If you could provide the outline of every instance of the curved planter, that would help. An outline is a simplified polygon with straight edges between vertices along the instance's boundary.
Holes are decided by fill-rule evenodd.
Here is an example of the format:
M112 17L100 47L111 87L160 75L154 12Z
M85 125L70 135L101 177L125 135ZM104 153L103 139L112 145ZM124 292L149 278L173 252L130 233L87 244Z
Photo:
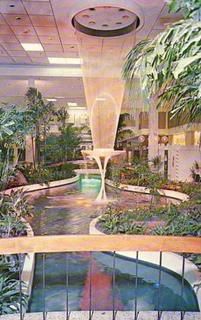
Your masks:
M116 187L112 181L107 179L106 182L106 184L112 187L120 189L121 190L133 192L140 193L149 194L151 193L149 188L141 186L135 186L131 185L121 184L117 187ZM189 196L187 194L176 191L164 189L158 189L158 191L159 195L173 199L184 202L189 200Z
M184 277L192 287L197 297L200 311L201 309L201 289L197 290L197 286L201 281L201 274L195 264L194 264L186 258L185 263L185 270ZM181 276L182 276L182 270L183 260L182 256L174 253L167 252L163 252L162 259L162 267L163 267ZM139 260L153 264L159 266L160 260L160 252L145 252L139 251L138 256ZM100 217L97 217L91 221L89 228L89 234L95 234L104 235L104 233L97 229L96 225ZM136 259L136 251L120 251L122 252L117 251L116 253L121 256L127 258Z
M80 176L79 175L75 175L77 176L70 178L61 180L53 181L48 183L36 184L22 186L9 189L5 190L4 193L6 194L10 194L14 189L14 191L21 190L26 193L30 193L31 192L43 190L47 189L52 188L63 186L74 183L78 181Z

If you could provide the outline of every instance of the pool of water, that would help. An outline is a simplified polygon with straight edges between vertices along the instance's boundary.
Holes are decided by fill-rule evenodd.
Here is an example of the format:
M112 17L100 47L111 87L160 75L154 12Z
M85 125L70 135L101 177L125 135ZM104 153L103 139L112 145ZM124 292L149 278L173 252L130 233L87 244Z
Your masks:
M194 292L186 281L183 292L180 277L163 268L161 276L161 283L159 287L159 271L157 267L147 263L139 262L137 283L139 290L135 291L136 279L136 262L119 256L115 257L115 274L112 267L114 260L111 254L94 252L91 256L87 253L65 253L41 255L37 254L32 294L29 306L29 312L48 311L62 311L67 309L67 300L69 310L89 310L90 305L93 310L112 310L113 306L117 310L133 310L136 297L138 310L159 310L175 311L179 310L198 311L197 301ZM52 234L84 234L88 233L90 221L101 213L102 206L93 203L100 189L100 179L95 177L89 179L83 177L80 182L72 185L48 190L33 194L31 198L37 213L33 216L32 224L35 234L39 235ZM131 206L149 204L150 196L123 192L117 194L112 190L108 190L108 197L113 198L118 198L119 204ZM69 271L67 279L67 268ZM42 271L44 268L44 276Z

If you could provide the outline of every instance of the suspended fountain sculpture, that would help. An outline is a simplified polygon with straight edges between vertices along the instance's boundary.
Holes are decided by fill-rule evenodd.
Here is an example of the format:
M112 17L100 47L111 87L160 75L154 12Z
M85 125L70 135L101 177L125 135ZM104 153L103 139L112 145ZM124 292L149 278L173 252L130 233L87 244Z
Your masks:
M125 1L120 1L115 2L115 7L111 5L111 1L107 1L101 0L101 6L97 6L97 1L91 1L96 3L96 7L84 8L73 15L72 23L76 31L82 63L83 80L91 130L92 132L93 150L84 150L82 155L95 159L98 165L101 175L102 182L100 192L96 200L103 201L107 200L105 189L105 175L108 162L111 157L121 154L123 151L114 150L115 139L124 93L124 89L125 85L122 79L121 71L125 56L134 44L135 40L135 32L139 24L139 19L135 12L133 7L126 8L121 6L117 7L118 2L125 4Z

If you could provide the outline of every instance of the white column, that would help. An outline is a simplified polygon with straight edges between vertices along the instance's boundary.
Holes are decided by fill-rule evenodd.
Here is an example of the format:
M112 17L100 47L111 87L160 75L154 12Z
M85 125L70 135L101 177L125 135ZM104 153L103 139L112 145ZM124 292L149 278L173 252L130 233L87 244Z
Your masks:
M29 134L27 137L26 135L25 142L25 161L31 163L35 162L35 140L32 140L32 138Z
M31 88L29 87L35 88L35 79L31 78L29 78L28 81L28 88Z
M107 197L105 187L105 177L107 165L110 158L110 156L103 157L95 156L94 157L98 165L100 171L101 177L101 188L99 193L96 199L96 202L107 202ZM101 161L101 159L102 157L103 161Z
M152 103L150 108L149 115L149 130L148 149L148 159L151 160L158 155L158 113L154 104L155 103Z

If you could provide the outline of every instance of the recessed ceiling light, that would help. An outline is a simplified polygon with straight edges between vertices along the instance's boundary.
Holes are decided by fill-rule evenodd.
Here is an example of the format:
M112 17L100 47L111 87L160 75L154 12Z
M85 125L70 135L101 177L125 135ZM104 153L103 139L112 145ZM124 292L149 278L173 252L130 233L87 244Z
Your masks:
M50 102L54 102L58 100L54 98L47 98L46 100Z
M78 65L82 64L82 59L78 58L71 58L55 57L48 57L48 60L50 64L65 64L74 65Z
M44 51L44 50L41 44L39 43L21 43L21 44L25 51Z
M17 20L21 20L21 17L16 16L18 17L14 18Z
M69 102L67 103L69 107L76 107L78 104L75 102Z
M10 4L10 5L8 6L12 8L16 6L14 4Z

